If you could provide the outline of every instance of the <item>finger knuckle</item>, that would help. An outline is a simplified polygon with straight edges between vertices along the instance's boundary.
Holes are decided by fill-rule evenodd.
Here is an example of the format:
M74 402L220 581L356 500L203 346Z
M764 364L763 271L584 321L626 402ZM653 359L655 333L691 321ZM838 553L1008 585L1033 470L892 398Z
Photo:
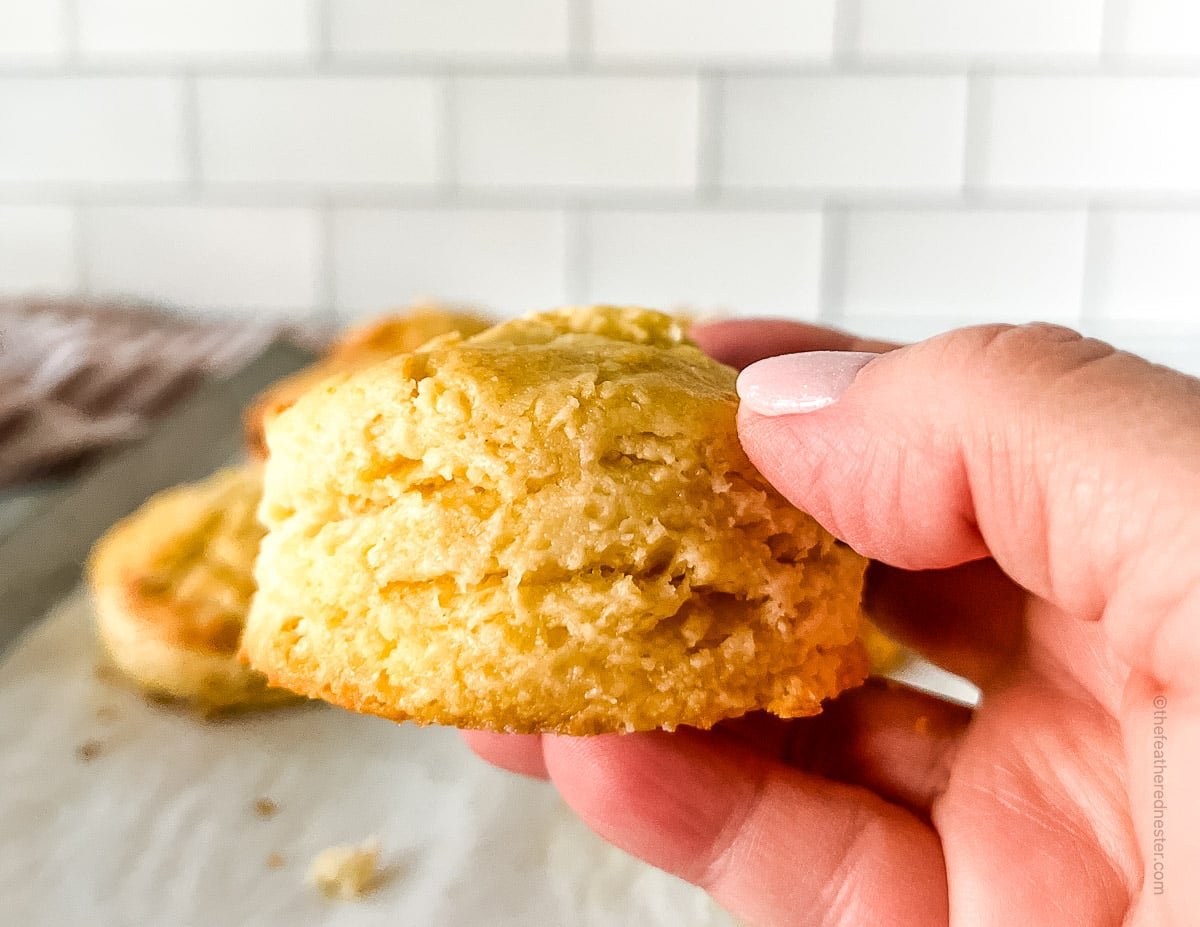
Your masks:
M1002 324L977 326L952 332L935 341L942 341L940 347L942 368L975 377L980 376L989 379L1057 377L1115 352L1110 345L1061 325L1039 322L1020 325Z

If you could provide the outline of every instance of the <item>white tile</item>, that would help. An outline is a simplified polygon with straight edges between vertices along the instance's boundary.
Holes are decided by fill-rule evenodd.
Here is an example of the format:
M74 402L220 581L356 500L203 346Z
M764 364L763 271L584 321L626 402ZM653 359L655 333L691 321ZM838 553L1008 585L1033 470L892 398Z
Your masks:
M563 214L555 211L523 210L414 210L346 209L334 213L334 290L338 311L352 316L426 298L471 304L511 313L564 303L565 238Z
M1086 219L1081 211L1049 212L943 210L917 211L882 210L853 212L847 217L843 311L846 317L943 317L958 325L973 321L1074 320L1080 314L1084 265Z
M463 184L479 186L681 188L693 185L696 180L698 88L693 78L543 77L460 78L456 88L457 175Z
M1117 49L1131 55L1163 58L1180 57L1200 57L1200 4L1193 0L1110 0L1114 6L1113 15L1117 33L1114 43Z
M861 0L858 47L864 55L886 57L930 56L1019 58L1058 56L1097 56L1100 51L1105 0L940 0Z
M966 90L965 79L955 77L856 77L730 78L725 86L719 167L722 184L738 187L774 187L883 189L942 189L958 187L962 177Z
M199 87L201 174L206 181L218 183L319 184L427 184L436 181L436 84L429 78L303 77L250 79L226 78L201 79Z
M1119 211L1098 213L1094 217L1092 261L1096 287L1096 311L1104 317L1185 322L1200 326L1200 213L1165 211Z
M66 41L63 18L63 0L0 0L0 65L54 62L63 57Z
M177 80L162 78L37 78L0 80L0 124L3 128L3 141L0 145L0 183L155 183L181 180L184 176L182 98L181 85Z
M315 28L312 4L306 0L105 0L78 0L78 29L80 54L87 60L162 60L174 63L185 60L239 58L259 60L302 59L313 53Z
M72 210L64 206L0 206L0 295L27 292L65 292L73 290L78 282L75 254L75 222Z
M666 212L632 211L597 212L589 216L585 240L588 244L586 271L588 302L640 303L661 308L686 307L699 312L746 313L813 318L817 315L821 259L821 219L819 213L706 211Z
M983 126L987 149L983 171L983 183L1002 187L1113 191L1200 190L1200 79L1164 77L1099 78L1076 77L1005 77L993 79L986 91L990 97Z
M1136 354L1154 363L1173 368L1194 377L1200 377L1200 338L1193 334L1190 338L1181 338L1177 335L1172 336L1147 338L1133 335L1127 337L1108 340L1120 349Z
M1135 354L1153 362L1173 368L1195 376L1200 376L1200 326L1194 325L1183 327L1177 322L1163 324L1141 319L1099 320L1087 319L1080 327L1085 334L1105 341L1122 350Z
M422 59L562 59L568 52L568 0L458 0L331 0L330 12L332 53L338 57L376 57L409 56Z
M318 216L312 211L298 208L243 208L189 206L181 207L96 207L85 213L85 259L90 289L97 294L138 296L199 310L285 310L303 313L311 310L318 301L321 259Z
M835 0L593 0L591 16L592 45L595 56L602 60L655 60L724 61L758 65L800 59L828 59L833 51Z
M902 344L912 343L936 336L961 326L979 321L975 319L960 319L944 316L916 315L867 315L857 314L847 319L838 318L830 324L837 328L862 337Z

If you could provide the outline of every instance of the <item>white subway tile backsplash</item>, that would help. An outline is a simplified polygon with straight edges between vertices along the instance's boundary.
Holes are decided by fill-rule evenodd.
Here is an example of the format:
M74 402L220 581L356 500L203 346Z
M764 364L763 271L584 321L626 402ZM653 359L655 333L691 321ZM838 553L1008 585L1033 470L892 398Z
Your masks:
M695 78L639 78L596 76L463 78L456 82L455 128L457 178L463 185L485 187L632 188L685 189L695 184L698 136L698 86Z
M899 315L889 314L868 316L860 314L837 322L837 327L859 336L899 344L907 344L933 337L960 326L974 323L969 319L958 319L952 316L922 315Z
M718 165L721 183L730 187L941 190L957 188L962 181L966 99L966 79L955 77L838 76L783 78L772 77L730 78L725 85Z
M1110 0L1114 7L1114 20L1120 27L1114 43L1118 50L1139 57L1172 59L1178 57L1200 58L1200 4L1193 0Z
M300 78L212 78L199 81L200 154L203 180L213 183L306 184L350 185L433 184L440 176L436 159L437 133L437 87L430 78L308 77Z
M315 42L314 4L309 0L99 0L77 0L79 53L87 60L158 61L174 62L217 59L300 60L312 54Z
M688 61L752 63L761 66L796 60L828 59L833 53L835 0L593 0L591 8L592 51L599 60L612 61L684 60Z
M958 322L979 321L1075 320L1080 316L1087 219L1082 211L936 210L861 210L847 215L842 313L849 319L881 317L944 317Z
M335 301L339 313L352 316L427 298L479 305L508 314L565 303L565 222L561 212L545 210L347 209L336 210L333 229L333 264Z
M718 210L668 212L634 211L607 211L591 213L586 222L587 255L583 277L587 282L586 302L640 303L661 308L683 307L702 312L732 312L813 318L817 317L821 261L821 218L819 212L750 212Z
M199 206L97 207L85 211L84 259L91 291L96 294L141 296L196 310L311 312L320 300L321 239L318 215L304 208L243 208Z
M358 58L410 57L423 60L563 59L568 53L568 0L456 0L330 0L331 48L335 57Z
M506 313L582 299L829 319L853 329L912 339L971 321L1042 317L1075 323L1200 371L1200 10L1191 0L442 0L0 0L0 293L90 288L222 309L365 312L422 297L481 303Z
M1109 191L1200 191L1200 77L997 77L987 87L989 103L983 123L986 153L982 179L985 187Z
M66 49L66 36L64 26L64 0L0 0L0 66L49 63L61 59Z
M889 58L930 57L980 58L1097 57L1100 53L1105 0L958 0L860 0L858 50L865 56Z
M1200 212L1152 211L1117 211L1100 211L1093 216L1092 251L1090 255L1096 280L1097 310L1105 318L1148 318L1186 322L1200 330Z
M75 217L71 208L64 206L0 206L0 295L29 291L60 292L73 290L78 282L75 251Z
M0 147L0 184L158 184L182 180L184 176L182 90L179 80L164 78L48 78L0 79L0 126L4 135Z

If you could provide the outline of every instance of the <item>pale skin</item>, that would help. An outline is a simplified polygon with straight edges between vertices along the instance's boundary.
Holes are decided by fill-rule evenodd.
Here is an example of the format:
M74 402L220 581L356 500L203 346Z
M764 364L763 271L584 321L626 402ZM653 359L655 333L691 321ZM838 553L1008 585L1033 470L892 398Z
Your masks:
M738 432L750 458L786 497L873 560L866 603L881 624L936 662L975 681L984 695L974 711L899 686L872 684L838 697L819 717L786 722L755 715L704 733L692 731L576 738L466 734L476 753L508 770L549 778L583 820L615 845L701 886L746 924L915 927L1010 925L1193 925L1200 920L1200 731L1200 383L1059 328L991 326L963 330L902 349L796 323L746 321L704 326L695 335L707 352L739 368L768 356L818 350L881 352L830 405L809 413L768 417L742 406ZM1166 735L1163 842L1155 845L1155 725ZM787 363L769 370L777 389L787 389Z

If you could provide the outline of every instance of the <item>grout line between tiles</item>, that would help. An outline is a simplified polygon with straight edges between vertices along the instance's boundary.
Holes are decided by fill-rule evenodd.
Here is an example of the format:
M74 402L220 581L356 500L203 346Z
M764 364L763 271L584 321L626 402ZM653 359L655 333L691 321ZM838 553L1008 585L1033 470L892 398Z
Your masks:
M1104 0L1101 15L1100 60L1109 66L1119 60L1128 26L1129 9L1127 0Z
M697 139L697 180L696 199L707 200L715 198L719 190L721 125L723 121L723 82L720 72L702 71L699 75L699 87Z
M59 0L62 17L61 29L65 52L65 63L73 67L77 65L81 58L80 37L80 21L79 0Z
M91 288L91 276L88 258L88 248L90 211L81 204L77 202L71 205L73 222L72 246L75 265L76 290L83 295L89 293Z
M444 185L392 185L228 183L202 183L197 191L182 183L106 184L29 182L18 184L0 184L0 205L36 205L76 201L89 206L170 206L191 204L205 206L316 207L327 200L339 208L553 210L577 207L685 213L706 209L764 212L812 211L828 204L855 209L884 209L892 211L950 210L976 208L1047 213L1084 210L1090 205L1167 213L1200 212L1200 192L1183 190L1153 191L1126 190L1000 189L979 188L966 197L960 189L922 190L721 187L710 200L698 200L692 187L658 190L606 188L455 186L449 196Z
M837 70L859 59L858 49L861 31L861 0L840 0L835 9L833 31L833 58L832 62Z
M441 196L448 199L454 197L458 190L458 166L459 146L458 121L459 87L457 79L451 71L441 75L435 132L435 161Z
M311 26L314 48L314 68L320 71L328 70L333 58L332 47L332 15L331 0L310 0L315 6L310 7L312 20Z
M318 208L319 238L318 272L321 278L318 282L318 320L330 323L336 322L338 317L337 306L336 266L335 253L335 212L333 204L327 201Z
M194 197L199 194L202 186L202 174L200 131L200 115L198 79L193 72L189 71L182 76L182 96L181 105L183 160L188 189Z
M819 322L837 325L844 319L845 311L844 304L847 268L846 262L848 210L844 206L829 204L824 210L822 216L820 280L817 318Z
M962 177L963 197L969 204L979 200L985 188L985 183L992 104L992 89L990 73L982 72L968 73L965 98Z
M831 59L791 60L752 65L733 63L719 65L726 77L778 80L808 77L853 76L882 78L899 77L960 77L978 68L996 76L1033 77L1134 77L1195 78L1200 72L1200 55L1164 58L1120 54L1102 62L1099 57L973 59L964 57L865 58L853 47ZM589 54L587 60L527 57L472 58L449 56L332 56L317 68L312 60L249 61L217 58L201 62L204 76L248 78L311 77L316 69L323 76L349 76L369 78L419 77L452 69L458 75L482 78L567 76L581 72L595 75L636 78L693 77L702 64L694 60L597 60ZM69 74L74 77L157 77L178 75L182 67L177 60L161 56L117 61L90 59L74 64ZM42 78L62 76L62 70L35 63L0 63L0 78Z
M589 229L591 209L586 206L577 206L564 212L564 294L568 304L579 304L590 300L590 238Z
M1102 318L1100 310L1100 299L1106 284L1106 268L1104 264L1108 260L1107 249L1101 245L1102 226L1108 222L1109 210L1092 204L1087 210L1085 222L1082 275L1079 318L1084 327L1091 327Z
M567 63L571 70L585 70L593 63L593 22L591 0L569 0L567 9L568 53Z

